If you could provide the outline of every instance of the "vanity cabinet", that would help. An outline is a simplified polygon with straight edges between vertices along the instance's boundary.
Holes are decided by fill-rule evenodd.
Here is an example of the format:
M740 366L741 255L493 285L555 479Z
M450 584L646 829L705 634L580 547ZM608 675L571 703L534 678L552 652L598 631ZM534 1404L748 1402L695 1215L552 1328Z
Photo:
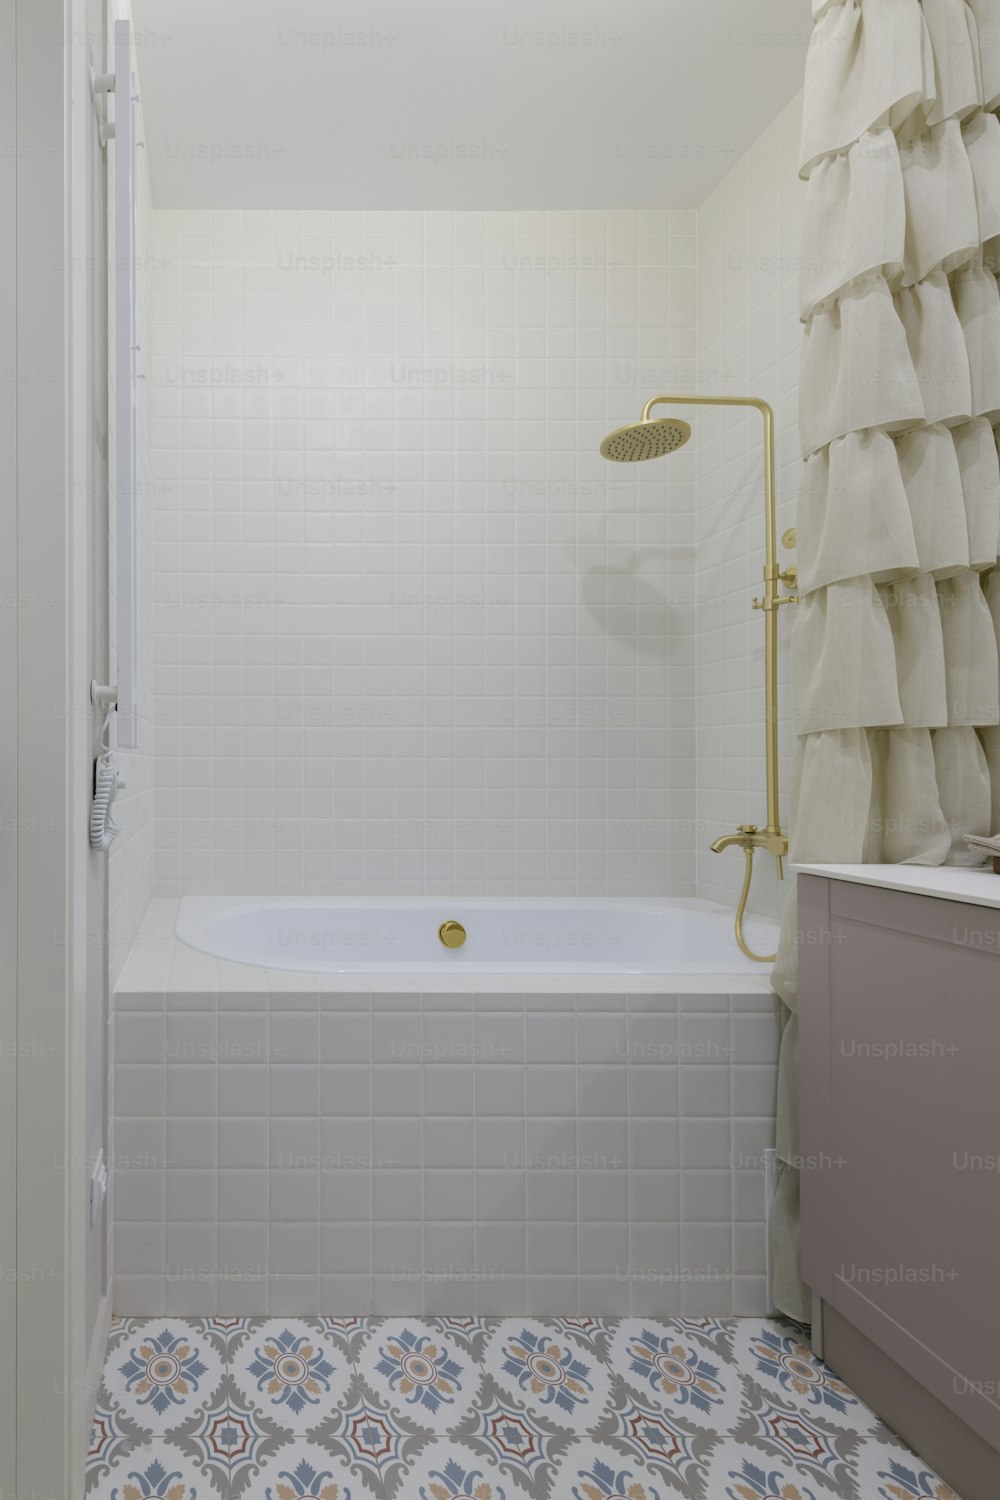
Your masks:
M1000 1447L1000 909L990 904L799 873L802 1268L804 1279L822 1302L826 1358L969 1500L1000 1494L1000 1468L993 1468ZM954 872L956 889L971 888L1000 903L1000 877L982 872ZM951 871L938 874L947 892Z

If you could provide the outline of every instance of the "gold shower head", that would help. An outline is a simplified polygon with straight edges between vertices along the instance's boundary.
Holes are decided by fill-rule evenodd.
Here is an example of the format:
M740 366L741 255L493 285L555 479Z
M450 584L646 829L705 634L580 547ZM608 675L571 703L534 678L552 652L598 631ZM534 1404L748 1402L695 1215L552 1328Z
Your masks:
M628 463L649 460L674 452L686 444L691 435L691 428L687 423L673 418L643 419L616 430L607 436L600 445L600 453L608 460L621 463Z

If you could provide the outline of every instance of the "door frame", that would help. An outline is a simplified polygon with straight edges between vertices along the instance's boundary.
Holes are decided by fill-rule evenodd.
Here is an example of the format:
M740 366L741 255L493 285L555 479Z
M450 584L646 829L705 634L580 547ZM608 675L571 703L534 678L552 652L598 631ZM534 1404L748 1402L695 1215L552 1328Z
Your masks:
M17 383L13 376L16 369L17 306L15 210L17 186L16 0L0 0L0 347L4 352L2 381L0 385L0 596L0 699L7 707L7 721L0 735L0 1109L0 1200L7 1210L0 1217L0 1493L16 1493L15 1435L16 1423L17 1191L16 1123L17 1087L17 868L18 841L16 703L18 634L17 610L12 607L18 596L16 489L17 447Z
M16 1475L11 1492L77 1499L83 1492L88 1413L84 1280L88 1174L85 1159L86 880L90 708L86 664L86 466L79 466L84 429L85 311L86 239L80 240L81 111L90 108L79 0L4 0L6 22L13 11L16 138L14 166L16 277L16 625L16 995L17 1017L15 1453Z

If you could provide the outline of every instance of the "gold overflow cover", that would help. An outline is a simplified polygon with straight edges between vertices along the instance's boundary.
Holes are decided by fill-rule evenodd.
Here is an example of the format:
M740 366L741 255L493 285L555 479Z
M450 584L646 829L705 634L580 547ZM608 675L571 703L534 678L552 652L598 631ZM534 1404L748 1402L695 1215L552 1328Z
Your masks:
M447 920L440 925L438 932L440 942L446 947L452 949L457 949L465 943L467 935L466 930L462 924L455 920Z

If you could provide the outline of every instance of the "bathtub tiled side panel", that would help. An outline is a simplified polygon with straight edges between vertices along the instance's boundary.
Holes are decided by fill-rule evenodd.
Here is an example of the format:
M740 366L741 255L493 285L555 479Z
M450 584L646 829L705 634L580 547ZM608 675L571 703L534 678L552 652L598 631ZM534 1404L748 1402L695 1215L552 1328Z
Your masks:
M116 1310L124 1314L440 1312L587 1314L765 1313L763 1155L772 1141L777 1022L771 997L705 995L323 994L309 989L211 996L194 976L186 993L118 995Z

